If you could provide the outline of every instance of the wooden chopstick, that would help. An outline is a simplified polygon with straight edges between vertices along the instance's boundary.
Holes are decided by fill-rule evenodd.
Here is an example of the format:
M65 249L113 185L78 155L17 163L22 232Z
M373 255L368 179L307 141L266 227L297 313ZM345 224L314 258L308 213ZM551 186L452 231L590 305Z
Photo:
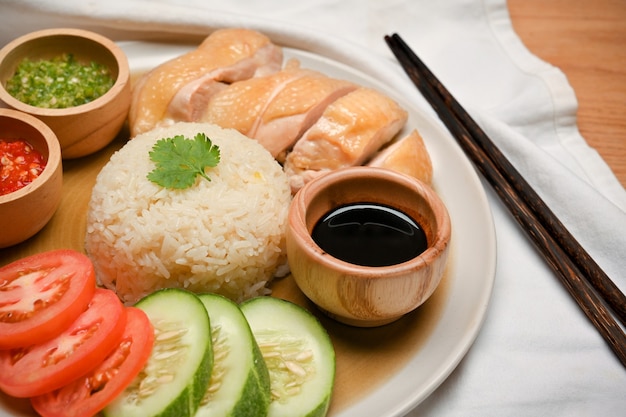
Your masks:
M626 297L570 233L551 210L519 173L457 101L437 79L417 56L410 49L402 39L396 34L391 37L398 47L408 54L426 83L434 88L436 92L443 100L445 104L468 130L476 143L480 146L502 173L507 180L533 211L539 220L575 263L588 277L591 283L607 302L622 323L626 326Z
M385 40L407 74L428 101L471 160L491 185L517 221L535 244L568 291L614 352L622 364L626 367L626 335L609 310L608 305L622 323L626 323L626 297L582 247L484 132L425 65L398 35L385 36Z

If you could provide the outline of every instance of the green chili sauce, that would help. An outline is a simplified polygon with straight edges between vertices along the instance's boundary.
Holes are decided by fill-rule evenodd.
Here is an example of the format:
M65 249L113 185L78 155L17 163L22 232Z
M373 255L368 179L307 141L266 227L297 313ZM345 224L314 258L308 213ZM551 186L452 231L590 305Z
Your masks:
M92 101L105 94L113 85L114 79L109 69L105 66L95 62L84 64L75 59L72 54L64 54L47 60L36 60L24 59L18 66L15 73L7 82L5 87L9 94L21 101L32 106L46 108L64 108L78 106Z

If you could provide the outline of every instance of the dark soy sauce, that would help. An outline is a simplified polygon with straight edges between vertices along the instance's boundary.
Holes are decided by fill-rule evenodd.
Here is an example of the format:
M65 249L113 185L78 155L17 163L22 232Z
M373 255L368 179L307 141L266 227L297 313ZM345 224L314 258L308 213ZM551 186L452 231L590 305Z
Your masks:
M330 211L318 221L312 232L312 238L322 250L336 258L353 264L372 267L395 265L409 260L417 256L427 248L427 242L425 234L419 224L406 214L394 208L375 203L356 203L341 206Z

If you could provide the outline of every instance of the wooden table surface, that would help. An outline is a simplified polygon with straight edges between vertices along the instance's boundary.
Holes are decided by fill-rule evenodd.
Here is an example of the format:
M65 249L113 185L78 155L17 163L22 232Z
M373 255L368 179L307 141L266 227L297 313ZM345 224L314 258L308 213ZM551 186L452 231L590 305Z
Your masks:
M622 185L626 187L626 0L507 0L514 29L529 50L545 61L561 69L567 77L576 94L579 103L578 118L579 131L591 146L597 150L616 175Z

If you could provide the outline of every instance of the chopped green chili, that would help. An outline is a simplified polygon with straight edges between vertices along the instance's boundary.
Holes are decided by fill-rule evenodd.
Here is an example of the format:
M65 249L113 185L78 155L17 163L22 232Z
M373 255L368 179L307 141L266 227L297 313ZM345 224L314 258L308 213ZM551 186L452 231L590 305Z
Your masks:
M6 90L15 98L29 105L46 108L64 108L78 106L93 101L107 92L112 86L114 82L113 76L107 67L94 61L84 64L75 59L72 54L66 54L46 60L36 60L24 59L18 66L15 73L6 83Z

